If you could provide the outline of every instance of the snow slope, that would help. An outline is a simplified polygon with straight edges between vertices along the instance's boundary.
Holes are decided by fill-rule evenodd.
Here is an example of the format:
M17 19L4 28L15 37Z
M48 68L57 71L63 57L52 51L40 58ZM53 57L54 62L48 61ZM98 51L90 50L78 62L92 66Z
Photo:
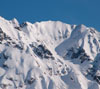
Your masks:
M72 25L60 22L61 21L51 21L37 22L33 24L29 22L25 22L21 24L14 18L14 19L9 21L1 17L0 18L0 89L100 89L100 69L99 67L100 63L99 59L100 55L100 33L98 32L93 28L87 27L83 25Z

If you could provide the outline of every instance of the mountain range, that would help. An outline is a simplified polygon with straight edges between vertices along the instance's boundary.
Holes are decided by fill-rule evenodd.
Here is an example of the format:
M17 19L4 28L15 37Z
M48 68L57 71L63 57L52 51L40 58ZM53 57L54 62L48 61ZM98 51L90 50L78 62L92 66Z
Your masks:
M0 89L100 89L100 33L96 29L92 27L88 27L82 24L80 25L74 25L68 24L58 21L45 21L37 22L33 24L29 22L23 22L21 25L15 18L12 20L7 20L2 17L0 17Z

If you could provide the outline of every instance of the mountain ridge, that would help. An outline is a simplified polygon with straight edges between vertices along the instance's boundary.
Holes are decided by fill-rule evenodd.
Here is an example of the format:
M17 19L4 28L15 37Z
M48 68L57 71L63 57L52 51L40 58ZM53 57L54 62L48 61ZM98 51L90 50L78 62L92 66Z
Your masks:
M37 22L33 24L29 22L25 22L21 24L14 18L14 19L9 21L4 19L5 18L0 17L0 89L100 89L100 78L99 67L100 39L100 32L97 31L93 28L87 27L84 25L72 25L60 22L61 21L53 21Z

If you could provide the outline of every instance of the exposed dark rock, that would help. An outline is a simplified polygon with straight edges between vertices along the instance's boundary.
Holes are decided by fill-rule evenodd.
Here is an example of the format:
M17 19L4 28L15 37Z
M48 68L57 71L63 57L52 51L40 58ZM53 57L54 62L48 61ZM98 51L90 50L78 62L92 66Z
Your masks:
M90 67L87 71L89 76L90 75L99 85L100 83L100 65L99 67L100 63L100 53L98 54L97 55L94 62L91 64L93 65L91 69Z
M22 88L23 86L23 84L20 84L19 87Z
M20 28L21 26L22 28L28 25L27 24L25 21L24 23L20 24Z
M9 68L8 65L4 64L3 63L3 68Z
M80 56L76 53L73 53L71 57L72 59L77 58Z
M67 55L65 55L71 57L71 59L75 59L79 58L82 64L85 60L89 60L87 61L91 60L89 56L86 54L84 49L80 47L77 49L76 48L77 51L74 50L76 49L72 48L69 50L68 51Z
M0 87L3 89L7 89L7 84L0 84Z
M0 33L0 41L3 41L4 39L4 34L2 33Z
M49 72L49 75L52 76L52 68L48 68Z
M18 30L21 31L21 28L19 27L16 27L14 28Z
M31 80L27 80L27 83L30 84L34 83L35 81L35 79L33 78L29 79Z
M66 70L63 68L61 72L62 74L66 74Z
M12 44L17 44L14 42L12 42Z
M19 48L17 49L23 50L24 49L23 46L17 44L13 47Z
M100 84L100 76L94 76L94 80L96 80L96 82Z
M39 46L34 48L34 52L40 57L43 58L48 58L46 59L51 58L53 59L52 53L44 46L42 45L37 45Z
M90 31L93 35L95 33L95 29L91 28Z
M7 60L9 56L7 56L4 52L3 55L4 59L6 59Z
M11 78L7 78L8 80L13 81L13 78L9 77Z
M10 37L6 35L7 34L3 32L1 28L0 29L0 42L1 44L3 40L11 40L11 38Z
M0 33L3 33L2 28L0 28Z
M5 39L8 40L13 40L8 36L7 35Z

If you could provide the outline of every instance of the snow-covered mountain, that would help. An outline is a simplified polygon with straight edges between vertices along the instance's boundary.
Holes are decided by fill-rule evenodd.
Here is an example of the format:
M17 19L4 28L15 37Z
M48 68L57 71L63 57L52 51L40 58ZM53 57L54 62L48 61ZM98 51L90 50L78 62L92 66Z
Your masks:
M25 22L21 24L19 24L17 20L14 18L15 19L9 21L1 17L0 18L0 89L100 89L100 33L96 30L94 28L83 26L85 25L72 25L60 22L61 21L51 21L37 22L33 24L29 22Z

